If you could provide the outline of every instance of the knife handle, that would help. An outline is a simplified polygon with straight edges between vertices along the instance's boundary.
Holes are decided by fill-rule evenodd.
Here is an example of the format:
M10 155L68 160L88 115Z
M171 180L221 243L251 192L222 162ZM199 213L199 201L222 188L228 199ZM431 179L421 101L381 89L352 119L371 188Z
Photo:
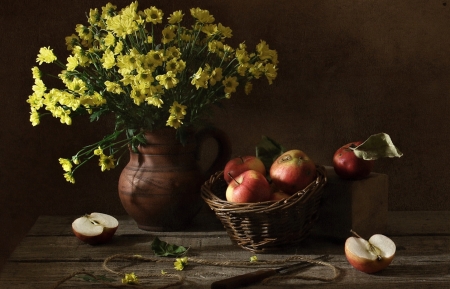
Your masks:
M260 281L266 278L274 275L278 273L275 269L262 269L257 271L248 273L213 282L211 285L211 289L233 289L242 286L246 286Z

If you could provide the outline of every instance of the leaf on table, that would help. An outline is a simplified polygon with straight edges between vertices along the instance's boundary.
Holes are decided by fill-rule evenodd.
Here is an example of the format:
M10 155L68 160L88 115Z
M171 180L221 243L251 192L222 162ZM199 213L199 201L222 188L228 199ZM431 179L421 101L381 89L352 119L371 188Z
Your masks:
M389 135L385 133L378 133L380 134L375 134L371 136L365 141L361 144L353 149L354 153L358 158L362 158L365 160L374 160L385 157L393 158L394 157L401 157L403 154L393 143Z
M256 157L257 157L263 162L265 166L267 171L269 171L272 164L276 158L286 151L286 149L280 144L274 140L266 136L262 136L262 137L261 141L257 144L256 149Z
M151 248L157 256L166 257L176 257L184 255L188 250L190 248L186 248L182 246L171 244L168 243L161 240L157 237L152 241Z

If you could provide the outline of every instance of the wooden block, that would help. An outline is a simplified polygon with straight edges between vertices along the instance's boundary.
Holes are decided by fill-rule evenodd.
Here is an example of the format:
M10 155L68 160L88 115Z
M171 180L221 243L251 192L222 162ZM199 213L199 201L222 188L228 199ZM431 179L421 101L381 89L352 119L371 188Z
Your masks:
M312 230L311 234L336 239L341 241L351 236L350 230L352 229L364 238L368 238L375 233L385 234L388 220L388 176L384 174L372 173L365 179L356 181L344 180L338 177L331 166L326 167L328 180L327 185L324 187L323 196L318 219Z

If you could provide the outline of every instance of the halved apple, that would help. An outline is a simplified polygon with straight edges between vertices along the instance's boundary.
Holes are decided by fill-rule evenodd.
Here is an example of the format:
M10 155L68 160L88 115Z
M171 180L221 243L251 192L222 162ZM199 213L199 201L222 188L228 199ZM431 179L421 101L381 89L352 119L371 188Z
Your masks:
M105 243L111 240L117 229L119 224L117 219L109 215L101 213L93 212L95 213L87 214L78 218L72 223L72 230L76 237L82 241L92 245Z
M395 255L396 249L395 243L389 238L380 234L376 234L370 237L368 241L362 238L354 232L350 231L356 236L347 238L345 245L345 254L348 261L355 269L369 274L377 272L387 267L392 261Z

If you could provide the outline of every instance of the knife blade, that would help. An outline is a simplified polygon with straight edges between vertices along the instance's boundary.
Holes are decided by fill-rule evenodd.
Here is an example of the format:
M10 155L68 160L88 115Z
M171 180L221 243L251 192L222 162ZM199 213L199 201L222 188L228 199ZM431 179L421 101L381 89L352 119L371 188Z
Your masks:
M268 277L278 274L285 274L294 270L297 270L301 268L306 268L315 264L305 261L300 262L296 263L277 268L273 268L263 269L256 271L240 275L217 281L213 282L211 285L211 289L232 289L243 286L247 286L251 284L259 282ZM312 260L320 260L324 261L330 258L328 255L323 255Z

